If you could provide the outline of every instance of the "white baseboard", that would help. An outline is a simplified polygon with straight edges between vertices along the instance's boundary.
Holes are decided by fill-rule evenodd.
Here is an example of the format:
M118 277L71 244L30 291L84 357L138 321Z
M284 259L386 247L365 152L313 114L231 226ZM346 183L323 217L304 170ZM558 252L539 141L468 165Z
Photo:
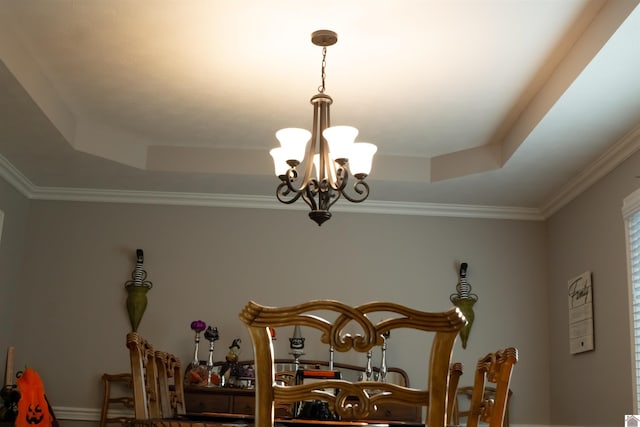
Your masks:
M53 410L57 419L62 420L91 421L100 421L101 409L87 408L61 407L54 406ZM112 417L117 416L122 416L133 417L133 411L119 410L110 410L108 414Z

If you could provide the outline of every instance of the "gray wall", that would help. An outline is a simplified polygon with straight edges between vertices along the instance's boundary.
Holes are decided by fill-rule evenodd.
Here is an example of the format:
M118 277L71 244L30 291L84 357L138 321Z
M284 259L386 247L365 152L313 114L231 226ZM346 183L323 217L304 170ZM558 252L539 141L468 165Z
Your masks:
M640 166L640 154L636 154L565 207L548 221L549 249L549 266L551 370L551 423L558 425L581 425L614 426L623 424L624 415L633 413L629 304L625 234L625 227L621 211L623 199L637 189L640 183L637 177ZM567 280L586 271L591 271L594 290L594 315L595 351L574 355L569 354L568 339Z
M3 381L5 373L4 367L5 353L8 346L15 341L16 323L20 322L20 312L19 307L27 302L18 300L17 289L22 283L21 271L24 261L24 254L28 240L26 236L29 202L10 185L0 178L0 208L3 212L4 219L0 237L0 325L2 325L2 333L0 333L0 360L2 360L0 374Z
M149 293L149 305L138 331L160 348L178 353L185 362L192 359L193 337L188 324L197 318L218 326L221 334L214 359L220 360L234 337L242 338L242 358L252 358L249 339L237 315L249 298L270 305L292 304L314 298L335 298L353 304L377 300L390 300L426 310L439 311L450 307L449 295L455 291L458 263L469 262L469 280L478 296L475 322L466 351L457 343L453 359L464 362L467 372L460 383L471 384L474 362L489 351L508 346L518 346L521 357L513 379L512 423L521 424L548 424L550 419L547 263L545 224L540 222L438 218L338 213L320 229L299 211L31 201L26 250L17 297L20 322L15 322L13 339L19 364L27 364L41 372L48 395L56 408L98 408L101 401L100 375L104 372L120 372L129 370L125 336L130 329L125 309L124 283L132 274L135 248L145 249L145 267L154 286ZM415 385L424 385L427 344L392 335L389 344L389 364L407 369ZM276 346L277 356L286 357L289 331L280 331ZM327 358L326 350L314 345L310 336L307 357ZM203 347L199 357L207 357Z
M4 226L0 243L0 314L5 332L0 335L2 350L9 344L16 345L17 367L27 364L40 371L53 404L60 408L99 408L101 395L100 374L129 370L124 338L129 329L123 285L134 268L134 249L145 249L145 266L154 285L140 331L160 347L179 353L186 362L192 358L193 337L188 324L197 318L219 326L222 336L214 357L219 360L233 337L243 338L242 358L251 358L250 343L236 315L249 298L265 304L288 304L312 298L337 298L355 304L372 300L390 300L429 310L447 309L455 285L457 264L463 261L470 263L469 280L480 297L468 348L455 347L454 359L464 362L467 372L461 383L469 383L475 359L489 350L513 344L520 349L520 360L513 375L513 424L618 426L632 410L629 307L622 199L637 189L640 154L635 155L544 223L338 213L320 229L308 220L304 212L29 201L0 179L0 208L4 213ZM571 356L568 347L567 280L589 269L593 274L596 351ZM411 358L423 355L424 347L395 336L390 341L390 363L406 368L417 385L424 376L419 364ZM286 356L288 331L281 331L275 348ZM309 343L309 357L323 357L325 351ZM73 422L79 427L93 423Z

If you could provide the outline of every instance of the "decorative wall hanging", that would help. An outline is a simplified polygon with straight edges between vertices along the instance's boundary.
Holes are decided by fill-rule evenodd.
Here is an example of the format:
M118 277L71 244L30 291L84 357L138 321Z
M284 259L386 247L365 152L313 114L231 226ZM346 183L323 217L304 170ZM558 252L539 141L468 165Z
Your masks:
M125 288L127 292L127 296L126 305L131 325L132 331L136 332L147 306L147 293L153 286L152 281L146 281L147 273L143 268L144 257L142 249L136 249L136 263L135 268L132 273L132 280L125 282Z
M593 293L591 276L591 272L587 271L579 276L573 278L568 281L568 298L569 320L569 345L571 354L581 353L587 351L594 350L593 304Z
M471 292L471 286L466 279L468 263L462 263L459 272L459 279L456 288L457 293L451 294L450 299L453 304L461 310L467 320L467 324L461 329L460 334L462 346L465 350L475 315L473 309L474 304L478 301L478 296Z

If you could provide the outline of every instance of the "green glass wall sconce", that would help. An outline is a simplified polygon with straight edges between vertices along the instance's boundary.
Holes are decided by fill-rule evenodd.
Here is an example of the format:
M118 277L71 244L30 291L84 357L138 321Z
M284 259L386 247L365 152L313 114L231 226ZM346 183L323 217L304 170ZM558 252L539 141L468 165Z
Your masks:
M469 336L475 315L473 308L478 299L477 295L471 292L471 286L466 279L468 264L466 263L462 263L459 272L459 278L456 287L456 293L450 295L450 299L453 304L461 310L467 320L467 324L460 330L460 336L463 349L466 349Z

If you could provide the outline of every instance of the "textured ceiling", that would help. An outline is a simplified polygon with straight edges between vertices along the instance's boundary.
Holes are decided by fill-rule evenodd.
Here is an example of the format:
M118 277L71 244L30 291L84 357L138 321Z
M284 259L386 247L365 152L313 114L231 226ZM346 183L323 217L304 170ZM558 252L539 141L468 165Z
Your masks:
M30 197L55 197L66 192L161 195L186 202L208 197L274 197L277 182L268 151L277 144L274 132L283 127L311 127L312 109L309 100L320 84L321 49L311 43L310 32L325 28L338 32L338 43L328 48L326 86L333 99L332 124L349 124L360 129L360 138L379 146L370 178L372 202L482 206L532 210L544 216L634 151L640 135L640 11L635 0L555 0L345 1L158 1L0 0L0 153L5 174L20 182Z

